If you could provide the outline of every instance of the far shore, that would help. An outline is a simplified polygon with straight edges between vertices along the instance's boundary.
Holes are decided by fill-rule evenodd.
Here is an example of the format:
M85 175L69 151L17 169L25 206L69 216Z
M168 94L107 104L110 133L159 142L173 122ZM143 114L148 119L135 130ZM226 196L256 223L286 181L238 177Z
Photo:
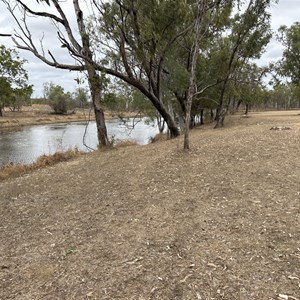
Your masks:
M4 112L4 116L0 118L0 131L5 131L16 130L20 127L29 126L39 125L60 123L81 122L91 121L95 120L93 110L87 109L77 109L72 113L67 114L63 115L53 114L51 108L47 105L42 105L34 104L31 106L25 107L19 112L12 112L7 109ZM105 115L106 119L111 119L116 118L120 115L127 117L134 116L136 113L128 112L124 112L120 113L114 112L106 112Z

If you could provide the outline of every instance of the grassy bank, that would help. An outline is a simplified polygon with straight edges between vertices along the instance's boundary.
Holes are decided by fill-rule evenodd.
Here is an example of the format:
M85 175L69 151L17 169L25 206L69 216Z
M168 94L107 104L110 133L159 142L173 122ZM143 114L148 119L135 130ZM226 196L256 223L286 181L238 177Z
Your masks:
M0 294L3 299L178 299L215 299L219 300L246 299L260 300L299 299L300 269L300 163L298 151L300 147L300 117L297 112L252 113L248 119L238 115L228 118L224 129L212 130L213 124L191 131L192 151L182 152L182 138L136 147L120 148L114 151L96 152L61 163L49 168L38 169L24 176L1 182L0 209L2 216L0 220ZM274 126L287 126L292 129L286 131L270 130Z
M69 160L79 156L85 154L77 149L69 150L62 152L57 152L53 154L45 155L40 156L34 163L28 164L20 164L22 163L14 164L8 164L0 168L0 181L2 181L10 178L19 177L32 171L35 170L52 166L61 162L65 162Z

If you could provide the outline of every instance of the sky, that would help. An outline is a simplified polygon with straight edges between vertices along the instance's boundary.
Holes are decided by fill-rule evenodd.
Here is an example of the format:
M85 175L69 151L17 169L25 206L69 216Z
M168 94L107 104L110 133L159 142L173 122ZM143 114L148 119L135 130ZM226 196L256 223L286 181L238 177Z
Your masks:
M76 87L75 78L83 78L83 75L68 71L53 68L48 66L29 52L22 50L18 50L20 57L29 61L24 66L29 75L29 83L33 85L34 90L33 97L43 97L43 84L47 82L52 82L61 85L66 91L73 92ZM43 41L45 50L50 50L60 62L75 63L68 54L65 49L61 48L56 36L56 30L50 22L39 18L29 18L31 32L37 42L44 36ZM281 25L291 26L295 21L300 21L300 0L279 0L279 4L273 4L271 8L272 20L271 22L272 28L275 32ZM259 65L266 65L274 61L279 60L282 54L282 46L273 38L262 57L258 62ZM0 33L13 33L17 26L10 14L1 0L0 1ZM61 3L66 9L67 14L72 15L72 0L65 0ZM0 37L0 43L8 47L14 47L14 44L9 37ZM24 0L32 8L37 8L35 1ZM85 1L80 2L85 4ZM45 8L48 9L45 3ZM41 5L38 9L41 10Z

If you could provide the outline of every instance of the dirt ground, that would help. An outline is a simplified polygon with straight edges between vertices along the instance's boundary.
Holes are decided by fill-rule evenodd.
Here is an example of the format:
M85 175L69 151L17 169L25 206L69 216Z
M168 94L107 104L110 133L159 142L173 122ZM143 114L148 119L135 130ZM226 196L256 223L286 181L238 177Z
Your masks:
M300 299L300 120L299 111L252 113L248 119L238 115L228 118L224 129L215 130L209 125L196 129L191 133L192 149L188 154L182 151L182 136L178 139L144 146L136 146L103 152L96 152L56 166L35 171L20 178L10 179L0 183L0 299L171 299L227 299L272 299L295 300ZM290 130L269 130L273 126L289 126Z

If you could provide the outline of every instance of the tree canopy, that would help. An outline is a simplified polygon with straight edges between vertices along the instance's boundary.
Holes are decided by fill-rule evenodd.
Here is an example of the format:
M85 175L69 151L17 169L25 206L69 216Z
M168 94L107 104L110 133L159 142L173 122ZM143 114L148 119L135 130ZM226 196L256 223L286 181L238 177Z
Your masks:
M285 26L281 26L279 29L279 40L281 41L285 48L283 52L283 56L280 65L280 73L281 75L289 77L293 83L299 85L300 81L300 22L297 22L289 27Z
M133 93L138 91L141 99L151 105L166 123L171 137L177 137L180 132L178 124L185 123L184 127L187 132L191 120L205 108L217 110L217 122L222 126L229 107L244 98L243 104L250 102L244 93L254 93L254 84L261 80L260 73L251 61L260 57L271 37L269 6L277 0L252 0L245 2L238 0L183 1L179 0L147 1L138 0L86 1L91 9L91 15L84 16L83 4L77 0L73 1L74 15L67 14L58 0L37 0L49 4L41 6L44 11L34 11L22 1L16 0L17 5L24 14L24 18L19 22L14 6L8 0L0 0L5 3L21 29L14 35L14 41L19 48L31 52L45 63L53 67L86 72L97 122L99 142L104 146L108 144L103 110L110 105L106 101L118 101L116 97L107 97L103 92L106 76L113 76L116 83L122 81L129 85ZM56 25L58 42L75 60L75 64L67 64L60 61L52 52L36 45L34 37L34 29L29 28L27 20L29 15L50 20ZM245 78L247 70L253 72L253 77ZM75 19L77 28L70 26Z
M20 59L19 55L16 51L11 49L7 49L4 45L0 45L0 105L0 116L2 116L4 107L7 106L11 106L14 108L20 108L21 104L29 100L32 93L32 86L28 84L28 76L27 72L24 67L25 60Z

